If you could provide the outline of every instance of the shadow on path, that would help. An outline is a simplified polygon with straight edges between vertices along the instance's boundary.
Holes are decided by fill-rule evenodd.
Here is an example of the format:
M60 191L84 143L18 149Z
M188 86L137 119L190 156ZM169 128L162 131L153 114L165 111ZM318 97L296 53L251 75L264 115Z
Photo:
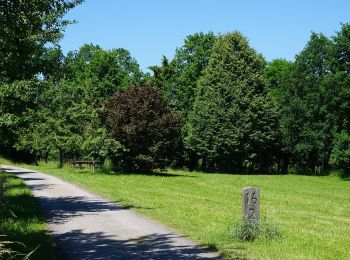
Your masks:
M129 259L192 259L196 260L209 258L197 255L204 252L204 250L200 248L188 246L174 246L171 239L176 238L173 234L152 234L134 239L124 240L119 240L113 237L104 234L100 232L94 233L84 233L80 230L74 230L57 236L59 243L57 243L58 259ZM60 250L61 244L70 245L63 250ZM68 256L61 252L74 252Z
M68 197L56 197L52 198L44 197L38 197L38 199L45 210L49 223L62 224L70 219L70 218L80 216L86 215L88 213L94 213L98 214L104 211L111 211L126 210L123 208L108 202L104 202L100 200L94 200L90 198L82 196L70 196Z

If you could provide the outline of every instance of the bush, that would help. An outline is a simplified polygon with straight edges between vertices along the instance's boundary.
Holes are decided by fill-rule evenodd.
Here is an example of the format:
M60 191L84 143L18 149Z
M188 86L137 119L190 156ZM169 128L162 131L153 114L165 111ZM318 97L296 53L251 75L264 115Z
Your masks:
M128 91L120 91L116 93L106 107L106 112L105 121L110 134L114 139L124 146L123 152L117 155L112 158L113 164L116 169L131 172L147 172L158 168L163 169L170 164L172 159L176 157L180 134L180 118L170 107L159 91L155 88L148 86L144 87L136 87Z
M263 218L259 223L246 219L242 219L234 223L230 228L230 235L233 239L241 241L253 241L259 238L268 240L281 238L282 234L278 226L265 218Z

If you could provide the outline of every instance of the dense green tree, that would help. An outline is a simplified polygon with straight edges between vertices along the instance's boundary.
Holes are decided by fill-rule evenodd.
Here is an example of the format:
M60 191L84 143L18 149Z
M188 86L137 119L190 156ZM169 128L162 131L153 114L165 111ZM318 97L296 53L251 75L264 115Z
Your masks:
M172 93L170 88L170 93L168 93L168 85L172 85L171 81L173 78L174 74L174 70L173 65L169 63L169 61L167 57L163 55L161 62L161 66L151 66L149 67L153 72L154 75L152 79L152 84L156 86L160 89L164 91L167 96L170 97Z
M27 110L26 117L32 122L26 127L20 128L17 141L15 147L19 150L35 155L36 160L42 159L46 160L50 157L59 159L59 165L61 168L67 159L77 159L82 158L91 159L102 164L106 158L114 155L121 149L121 145L116 141L108 137L106 129L102 124L100 118L100 110L93 107L89 104L85 103L81 95L82 89L71 83L72 82L62 81L51 85L43 90L41 97L43 101L34 109Z
M267 82L267 89L269 94L274 101L278 108L279 119L281 116L281 110L284 105L281 101L281 95L283 87L289 86L291 69L293 65L293 63L284 59L276 59L266 64L268 65L264 68L264 72ZM279 145L280 146L276 146L274 153L278 161L278 167L277 171L281 173L288 173L288 164L290 156L287 149L282 146L282 136L280 136Z
M96 106L99 106L114 94L117 89L126 89L133 85L136 85L140 83L142 79L142 74L136 61L127 50L121 48L109 50L103 50L100 46L91 45L84 45L77 51L68 53L65 62L65 79L81 87L84 92L85 100Z
M56 45L56 46L48 48L47 47L41 57L42 63L42 72L43 80L53 81L57 83L58 82L62 79L64 78L64 67L65 57L62 51L60 46Z
M204 70L207 65L215 41L217 37L214 33L210 32L205 34L201 32L190 35L185 38L183 46L177 48L173 59L170 63L167 58L163 57L161 66L157 66L149 67L154 71L153 84L162 90L165 96L169 101L171 106L177 110L182 115L182 128L186 123L189 112L192 110L197 82L202 75ZM197 155L192 150L184 149L183 141L182 144L182 156L178 158L176 164L178 168L185 164L191 169L195 169L197 162Z
M70 22L62 18L69 10L82 2L82 0L74 0L70 1L64 0L2 0L0 4L0 81L11 82L15 80L29 80L39 73L42 73L44 60L42 58L46 48L47 44L55 43L62 37L62 33L65 28Z
M332 65L332 75L325 84L328 88L330 92L329 94L330 98L326 101L327 111L329 115L333 116L335 129L334 132L334 144L331 155L330 162L333 167L337 169L343 169L349 171L350 167L349 154L350 119L350 61L350 24L344 24L341 29L333 38L334 43Z
M25 80L26 81L18 81L11 83L0 83L0 152L3 154L9 154L14 155L14 146L19 138L21 129L25 129L32 123L32 119L30 116L30 111L34 110L42 104L45 100L41 95L47 87L48 83L37 80L33 80L29 81Z
M62 167L65 159L70 155L78 155L80 152L80 145L82 142L83 123L91 112L88 106L83 103L78 102L80 98L79 93L76 89L67 83L62 82L59 84L52 84L43 90L40 97L43 101L34 109L27 110L26 118L30 119L31 123L24 127L20 128L18 138L15 146L17 149L27 151L36 155L37 159L47 159L48 155L52 154L56 155L60 162L60 167Z
M264 70L264 72L267 82L268 90L272 98L276 99L279 97L282 86L289 80L288 78L291 70L292 64L293 63L284 59L276 59L268 63Z
M195 89L199 78L202 74L205 67L207 66L209 58L211 54L212 48L217 37L211 32L206 34L202 33L197 33L187 36L184 41L184 45L176 49L175 56L170 63L166 57L163 57L161 66L154 66L150 67L154 73L154 77L155 85L162 89L166 96L169 100L171 105L182 114L183 117L186 118L193 105Z
M171 163L171 159L175 158L178 142L180 129L179 126L179 117L170 107L162 95L160 91L152 87L137 87L127 91L120 91L115 94L107 106L105 120L111 136L123 146L124 150L120 155L113 158L114 167L130 172L146 172L155 169L163 169Z
M254 50L250 48L246 39L238 32L233 32L219 37L215 44L207 67L202 78L199 80L193 110L190 114L185 141L188 148L196 152L203 160L203 167L207 170L231 171L240 170L244 167L266 171L272 162L272 157L278 134L278 124L276 107L265 91L263 71L264 60Z
M81 147L83 156L101 164L108 158L117 157L123 150L123 146L119 142L114 139L110 137L105 127L101 125L100 119L100 115L95 112L91 114L90 120L84 125L83 140L84 140Z
M328 84L332 89L333 101L329 110L330 112L334 112L336 116L336 123L338 128L338 132L345 129L349 134L350 130L350 87L350 24L344 24L341 29L333 38L334 43L333 54L332 73L332 77Z
M0 104L0 149L2 153L9 153L14 155L14 147L18 142L21 132L31 126L33 117L32 118L33 111L40 107L42 102L47 102L42 98L42 94L49 83L39 80L34 80L42 77L55 79L59 79L59 65L62 65L63 55L56 43L62 37L62 33L70 21L64 19L63 17L69 10L82 2L81 0L75 0L71 1L63 0L20 0L6 1L0 1ZM28 155L19 154L22 157Z
M38 159L46 159L50 156L59 159L61 168L67 159L80 158L89 158L102 163L105 159L118 151L121 147L119 143L109 138L105 128L101 122L100 115L103 111L105 103L117 89L126 89L140 81L142 76L137 63L130 55L128 51L121 49L106 51L97 46L91 45L85 45L77 52L70 52L66 58L62 58L62 53L59 48L47 49L46 54L47 59L55 65L57 71L50 71L44 75L47 80L45 88L36 93L42 102L32 109L23 108L26 114L23 118L27 118L31 124L23 125L16 130L17 135L12 139L12 146L33 155Z
M292 162L297 165L297 170L304 173L309 172L317 174L321 172L323 173L327 171L332 141L332 134L334 123L329 113L327 113L327 103L331 97L329 88L325 83L331 74L332 43L328 38L321 34L317 34L313 33L310 40L303 51L296 58L296 60L292 67L289 77L281 89L279 99L282 114L281 121L281 126L283 134L284 148L291 156Z

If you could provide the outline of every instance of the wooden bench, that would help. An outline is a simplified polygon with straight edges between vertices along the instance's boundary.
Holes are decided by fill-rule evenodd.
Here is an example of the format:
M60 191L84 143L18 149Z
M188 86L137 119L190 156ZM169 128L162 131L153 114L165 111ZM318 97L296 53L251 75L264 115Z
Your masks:
M73 166L79 166L77 167L82 168L83 165L91 165L93 172L95 172L96 166L99 164L95 161L88 161L79 160L75 161L72 161Z

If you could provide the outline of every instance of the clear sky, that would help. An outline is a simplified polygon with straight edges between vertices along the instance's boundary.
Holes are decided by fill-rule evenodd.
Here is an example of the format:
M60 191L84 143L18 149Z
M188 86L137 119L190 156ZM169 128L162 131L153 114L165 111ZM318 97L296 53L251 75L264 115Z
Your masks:
M149 66L159 64L163 54L172 59L176 47L182 46L185 36L201 31L205 32L212 31L216 33L224 33L237 30L247 37L252 47L264 55L267 60L282 58L293 60L295 55L303 49L309 38L312 31L330 36L340 29L342 23L350 22L350 0L219 0L86 0L83 4L70 11L66 18L78 20L78 23L68 27L61 43L63 51L75 50L85 43L98 44L105 49L117 48L121 47L130 51L132 56L136 58L140 66L144 70Z

